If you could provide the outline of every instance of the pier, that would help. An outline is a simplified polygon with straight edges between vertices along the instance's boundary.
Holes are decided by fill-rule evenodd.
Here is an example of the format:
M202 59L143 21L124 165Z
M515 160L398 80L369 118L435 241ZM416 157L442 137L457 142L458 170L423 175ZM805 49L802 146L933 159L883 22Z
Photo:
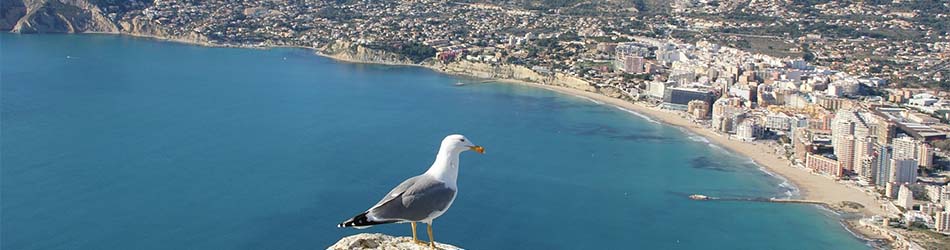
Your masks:
M820 201L813 200L795 199L764 198L763 197L743 198L733 198L715 197L698 194L694 194L689 196L689 198L694 200L709 201L742 201L761 202L784 203L808 204L823 205L828 205L827 203Z

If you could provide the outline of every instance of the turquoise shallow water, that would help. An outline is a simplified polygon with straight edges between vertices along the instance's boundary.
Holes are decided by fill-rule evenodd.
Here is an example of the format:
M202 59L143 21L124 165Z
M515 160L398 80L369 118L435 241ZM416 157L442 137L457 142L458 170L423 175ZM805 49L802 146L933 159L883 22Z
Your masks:
M491 83L452 86L458 79L424 69L337 63L298 49L263 50L211 48L105 35L1 35L0 70L2 111L0 187L0 249L322 249L347 235L365 231L409 235L409 225L386 225L364 230L334 228L337 223L365 209L403 179L422 172L430 165L440 139L448 133L462 133L488 149L485 155L463 154L459 184L461 193L450 211L435 222L436 239L471 249L868 249L839 225L835 216L809 205L691 201L684 196L695 193L729 196L784 196L787 190L745 158L722 151L678 129L649 121L619 109L549 91L511 84Z

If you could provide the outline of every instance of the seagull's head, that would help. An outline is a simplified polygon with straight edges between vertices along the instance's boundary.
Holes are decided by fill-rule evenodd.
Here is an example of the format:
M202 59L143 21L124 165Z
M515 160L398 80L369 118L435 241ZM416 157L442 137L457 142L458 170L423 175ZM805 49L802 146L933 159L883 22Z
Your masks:
M455 134L447 136L442 142L441 148L449 150L452 152L461 152L471 150L479 153L484 154L484 148L473 143L463 135Z

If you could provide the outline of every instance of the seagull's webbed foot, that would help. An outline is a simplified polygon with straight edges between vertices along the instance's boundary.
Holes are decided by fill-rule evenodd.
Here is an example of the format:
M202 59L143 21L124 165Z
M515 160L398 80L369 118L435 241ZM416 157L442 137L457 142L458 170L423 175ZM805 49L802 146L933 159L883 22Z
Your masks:
M416 222L409 222L411 223L412 231L412 242L417 245L423 246L427 246L427 244L425 242L418 240L416 232L416 228L417 228Z
M436 246L433 235L432 226L431 222L427 224L427 231L429 238L429 246L433 249L440 249Z

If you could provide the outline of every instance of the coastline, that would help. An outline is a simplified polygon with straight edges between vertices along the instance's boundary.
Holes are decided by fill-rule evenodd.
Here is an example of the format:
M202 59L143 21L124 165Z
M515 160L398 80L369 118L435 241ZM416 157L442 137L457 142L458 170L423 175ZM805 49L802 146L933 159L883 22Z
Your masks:
M859 217L846 219L839 217L839 224L853 236L866 242L874 248L882 248L890 241L887 236L877 232L863 229L857 223L861 218L885 214L879 201L872 195L837 182L827 177L812 173L806 169L793 166L789 160L779 158L770 151L771 147L761 147L759 143L752 143L729 139L728 135L723 135L704 128L673 112L661 110L641 103L628 101L596 93L568 87L551 85L517 79L489 78L463 74L456 71L450 72L434 65L378 62L353 60L323 53L315 49L315 54L345 63L373 64L395 66L423 67L442 74L483 79L487 81L511 84L520 84L526 86L540 88L564 94L587 99L599 104L613 106L627 111L649 121L683 129L685 133L703 137L709 142L735 154L747 157L760 167L760 170L773 177L784 181L783 185L791 185L791 189L797 191L789 197L823 202L823 205L815 205L824 208L839 216L844 213L858 213ZM847 208L841 204L845 201L861 203L864 207L858 210Z
M771 176L788 182L797 193L792 196L800 199L820 201L826 204L817 206L822 207L839 216L839 223L843 227L853 236L867 242L870 247L881 249L891 241L888 237L872 230L868 230L860 226L858 222L861 218L885 214L881 207L881 203L872 196L860 190L846 186L826 177L811 173L805 169L792 166L788 160L779 158L769 152L770 147L759 147L758 144L732 140L727 136L719 134L699 126L673 112L665 111L646 106L641 103L635 103L591 92L559 86L555 86L523 81L506 79L492 79L492 81L523 85L540 88L595 101L603 105L608 105L624 109L642 118L655 122L683 129L687 133L703 137L710 143L721 147L729 152L750 158L762 171ZM843 201L857 202L863 204L864 208L858 210L848 209L841 205ZM843 213L856 213L862 216L847 219L840 216Z
M307 49L319 56L346 63L374 64L396 66L424 67L439 73L456 76L479 78L494 82L517 84L546 89L560 93L593 100L603 105L608 105L623 109L649 120L683 129L688 133L703 137L711 143L736 154L748 157L766 173L790 183L798 192L797 197L826 203L825 207L837 213L845 212L847 213L856 212L863 216L884 215L880 202L869 194L857 189L846 186L826 177L814 174L804 169L792 166L788 160L782 159L773 154L770 147L762 147L760 143L750 143L731 139L726 135L719 134L693 123L679 114L616 98L597 93L567 87L551 85L517 79L497 78L487 78L456 71L449 72L434 64L418 64L355 60L332 54L325 53L320 48L300 46L239 46L213 43L152 35L118 32L85 32L79 34L97 34L120 35L209 47L246 48L260 49L277 48L292 48ZM868 241L882 238L882 236L853 228L854 220L841 220L847 223L842 223L849 232L856 233L858 238ZM854 211L848 211L840 205L844 200L863 204L864 208Z
M779 158L771 152L771 148L760 147L761 143L750 143L733 140L727 136L716 133L694 124L687 119L679 116L678 114L649 107L639 103L633 103L599 94L563 87L528 83L526 84L555 91L566 94L584 97L642 114L662 123L685 129L690 133L704 137L712 143L737 154L748 157L765 170L787 180L799 190L799 197L804 199L822 201L831 205L839 204L843 201L852 201L866 204L865 208L861 211L863 215L883 214L875 199L862 191L837 183L831 179L805 171L806 170L791 166L789 161ZM832 207L834 211L839 209Z

